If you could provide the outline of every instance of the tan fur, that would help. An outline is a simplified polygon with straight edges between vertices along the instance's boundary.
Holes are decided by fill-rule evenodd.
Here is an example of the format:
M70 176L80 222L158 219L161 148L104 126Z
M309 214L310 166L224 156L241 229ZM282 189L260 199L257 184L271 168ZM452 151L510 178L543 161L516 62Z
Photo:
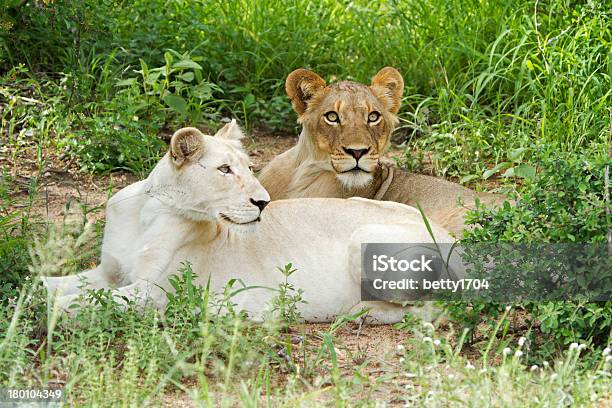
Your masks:
M297 145L273 159L262 171L259 178L273 200L303 197L327 197L346 198L354 196L387 201L394 201L414 206L419 204L429 218L453 233L457 233L465 228L464 218L468 210L474 206L476 196L485 204L498 204L504 201L504 197L485 193L477 193L458 184L435 177L410 173L399 169L394 169L391 181L387 180L391 164L381 162L381 156L389 146L390 136L397 122L395 114L399 110L404 83L399 71L387 66L375 75L370 86L349 81L343 81L328 85L314 72L300 68L289 75L286 82L286 89L303 128ZM367 153L357 159L348 152L352 149L367 149ZM381 118L379 123L368 123L368 114L378 112ZM325 117L330 112L338 113L339 123L331 123Z

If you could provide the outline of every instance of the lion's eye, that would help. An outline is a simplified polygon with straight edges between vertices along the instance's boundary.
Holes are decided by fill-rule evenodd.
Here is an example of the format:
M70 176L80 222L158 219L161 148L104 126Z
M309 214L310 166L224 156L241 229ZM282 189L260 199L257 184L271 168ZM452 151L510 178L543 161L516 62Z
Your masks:
M372 111L368 116L368 122L371 123L377 122L381 115L379 112L375 111Z
M219 167L218 168L218 169L221 173L226 174L231 174L233 173L229 165L223 165Z
M326 120L329 122L336 123L340 123L340 119L338 114L336 113L338 112L331 111L329 112L328 112L324 115Z

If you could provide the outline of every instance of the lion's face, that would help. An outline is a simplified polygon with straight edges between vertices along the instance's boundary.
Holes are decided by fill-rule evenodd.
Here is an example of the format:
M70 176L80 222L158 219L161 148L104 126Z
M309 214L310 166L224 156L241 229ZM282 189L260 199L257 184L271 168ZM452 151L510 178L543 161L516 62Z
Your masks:
M174 183L178 186L175 206L182 210L192 218L198 220L214 220L232 227L243 226L259 221L261 213L270 200L269 195L253 174L248 157L242 149L239 140L243 135L234 121L218 132L215 137L202 135L196 128L182 128L172 136L170 155L174 176Z
M374 77L370 86L348 81L344 81L328 85L315 73L301 69L292 72L287 79L286 88L289 96L304 128L303 137L308 137L319 159L328 161L329 167L347 188L366 186L372 179L372 174L379 162L380 156L388 145L391 134L397 121L395 114L399 109L403 87L403 79L395 69L387 67L382 70Z

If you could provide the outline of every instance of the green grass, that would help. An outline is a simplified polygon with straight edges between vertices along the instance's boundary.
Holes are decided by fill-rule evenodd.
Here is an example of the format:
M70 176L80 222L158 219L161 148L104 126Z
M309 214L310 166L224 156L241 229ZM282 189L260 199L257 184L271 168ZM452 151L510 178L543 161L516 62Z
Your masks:
M445 333L435 351L420 338L443 335L426 332L409 318L401 328L415 333L403 356L391 355L379 379L364 374L374 362L355 355L348 366L342 365L333 345L343 340L333 329L322 329L312 344L293 345L282 327L300 332L286 300L276 304L280 314L293 318L277 327L254 327L239 316L193 316L193 307L208 310L203 288L196 299L179 290L176 308L163 318L153 312L121 311L100 292L98 308L85 309L78 318L41 321L45 303L32 279L21 286L31 267L56 267L76 242L79 230L58 231L32 214L32 203L42 192L37 180L51 161L76 162L83 173L105 173L122 170L144 177L165 150L163 138L184 124L216 128L222 116L237 117L246 128L297 134L296 118L284 93L284 78L296 67L312 68L327 80L350 79L367 82L385 64L398 68L407 83L396 139L406 151L396 161L405 168L448 177L478 190L493 189L509 194L516 204L496 211L478 207L469 217L479 227L465 236L466 241L559 242L605 242L612 224L606 171L612 163L612 1L441 0L365 1L252 0L193 2L178 0L141 0L121 2L29 0L4 2L0 7L0 149L3 168L0 199L0 385L35 386L60 377L67 385L69 402L108 406L160 403L160 396L188 387L190 398L233 405L352 405L361 397L367 406L390 396L393 389L416 405L523 406L592 405L609 387L609 365L604 367L601 352L610 343L612 302L519 304L507 315L504 305L479 303L443 305L457 333ZM525 319L530 347L521 358L504 357L502 350L519 335L511 330L517 318ZM67 264L75 270L94 257L99 236L91 239L83 256L83 248L74 248ZM24 155L33 159L35 172L27 183L18 177ZM44 252L32 252L32 242L49 242ZM573 343L588 344L578 360ZM291 350L300 363L284 358ZM551 368L541 369L545 359Z
M23 287L21 296L0 310L0 380L3 385L13 387L40 387L52 382L65 387L68 405L107 406L154 406L171 403L178 398L204 406L299 406L303 405L374 406L380 400L428 406L585 406L609 400L610 362L601 351L595 352L586 345L571 345L554 360L533 364L528 362L538 346L506 334L496 338L501 327L509 324L511 309L507 308L489 335L491 339L482 355L467 357L463 351L465 337L441 331L430 324L408 323L400 329L413 333L408 341L394 345L381 356L344 348L339 334L356 316L340 316L334 324L309 333L293 322L293 333L281 330L288 321L271 319L264 325L252 325L239 313L232 311L231 297L214 295L205 288L191 285L191 269L187 266L173 281L176 290L163 316L152 310L141 310L132 305L122 308L104 291L93 292L88 296L92 306L84 308L71 318L51 313L44 320L46 301L38 283L29 281ZM295 308L285 292L274 301ZM587 369L579 356L590 353L593 361ZM219 307L225 307L228 313L219 314Z
M410 154L423 149L431 153L436 174L459 177L468 182L496 174L485 171L504 162L499 171L537 159L539 146L554 146L557 151L603 152L610 139L610 121L612 28L610 22L611 2L577 4L561 1L531 2L521 1L462 1L354 2L308 1L246 0L233 2L212 1L184 6L182 1L139 1L122 3L119 7L91 2L57 1L44 7L25 6L18 10L7 9L4 19L14 25L0 37L0 63L6 70L24 63L25 67L4 76L3 88L11 109L3 111L3 123L10 139L19 139L22 128L33 130L37 138L69 147L89 170L102 171L125 167L141 173L152 166L147 160L160 147L145 141L162 131L183 124L215 122L221 115L237 116L248 127L256 125L294 131L294 115L284 94L283 80L293 68L311 67L328 79L349 78L367 82L384 64L397 67L406 79L406 98L400 115ZM47 120L29 124L27 105L39 112L42 104ZM25 92L19 84L27 86L39 104L17 98ZM144 147L123 148L110 143L111 138ZM189 68L172 66L185 58L196 63ZM153 80L148 72L159 68L164 72Z

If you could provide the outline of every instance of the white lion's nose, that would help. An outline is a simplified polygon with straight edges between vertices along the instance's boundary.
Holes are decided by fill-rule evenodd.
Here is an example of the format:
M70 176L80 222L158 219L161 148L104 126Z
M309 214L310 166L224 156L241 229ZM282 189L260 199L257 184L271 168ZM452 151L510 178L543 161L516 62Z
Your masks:
M252 194L250 200L251 203L256 206L262 211L267 206L271 199L267 191L263 187L259 185Z
M251 198L250 201L252 204L259 208L260 212L264 210L264 208L268 205L270 201L268 200L255 200Z

